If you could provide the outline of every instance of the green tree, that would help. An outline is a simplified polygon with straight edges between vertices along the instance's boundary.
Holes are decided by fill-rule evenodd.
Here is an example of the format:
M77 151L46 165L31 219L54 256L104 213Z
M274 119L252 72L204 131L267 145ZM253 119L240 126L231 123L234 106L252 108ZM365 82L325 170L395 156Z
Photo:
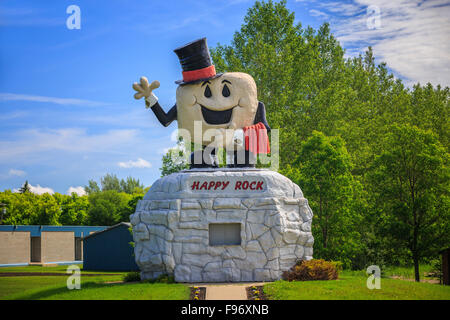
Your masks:
M162 167L160 168L161 176L165 176L189 168L188 157L183 141L179 139L175 147L169 149L162 159Z
M144 193L144 185L140 183L139 179L135 179L132 177L127 177L126 180L122 179L119 180L117 176L109 173L104 176L100 178L101 190L96 181L92 180L89 180L88 185L84 187L85 190L88 195L96 192L114 190L118 192L123 192L129 194L139 193Z
M108 173L100 179L101 183L102 191L114 190L118 192L121 192L120 182L116 175Z
M130 220L130 215L135 213L137 204L139 200L142 200L144 196L143 194L134 194L129 197L129 200L126 207L121 211L121 221L124 222L129 222Z
M437 254L437 250L450 242L450 229L449 184L450 180L449 161L449 155L432 132L409 125L393 125L383 141L384 151L376 158L371 176L374 188L373 192L378 200L377 205L380 210L380 222L386 232L380 236L388 236L404 247L408 249L414 265L416 282L420 280L419 263L425 255Z
M120 193L115 190L107 190L102 192L94 193L89 195L88 223L91 225L97 225L110 226L119 223L124 216L123 212L128 210L128 203L131 196L124 193Z
M59 203L61 207L61 211L60 222L63 225L82 225L86 223L89 204L88 196L79 196L75 193L69 196L67 195L62 195Z
M31 188L27 180L26 180L22 187L19 189L19 193L23 193L22 194L24 193L31 192Z
M126 192L124 193L131 194L138 193L140 194L144 192L144 186L140 183L139 179L135 179L131 177L127 177L126 180L122 179L120 181L120 188L121 192Z
M7 204L6 214L3 218L3 222L7 225L26 225L31 224L34 219L34 215L36 214L35 206L37 201L35 200L38 196L30 192L20 193L14 193L9 190L0 193L0 202Z
M334 260L340 259L346 266L350 267L352 258L357 248L360 237L354 226L361 220L361 216L352 204L357 201L354 194L358 187L351 174L351 164L350 159L342 139L338 137L327 137L322 132L313 131L312 136L303 143L298 151L298 156L294 167L289 167L284 173L289 176L300 186L312 209L314 214L312 228L315 239L314 249L316 257Z
M93 180L89 180L88 183L88 185L84 187L86 194L88 194L88 195L96 192L100 192L100 187L99 187L97 182Z
M61 213L61 208L54 196L47 193L34 197L35 204L34 209L35 211L29 224L36 225L61 225L59 220Z

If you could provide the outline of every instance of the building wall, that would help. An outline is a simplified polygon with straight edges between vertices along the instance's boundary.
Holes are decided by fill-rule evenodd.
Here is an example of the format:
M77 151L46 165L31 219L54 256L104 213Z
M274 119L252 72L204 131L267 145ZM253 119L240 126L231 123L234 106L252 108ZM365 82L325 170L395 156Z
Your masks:
M50 262L71 261L75 261L75 241L74 232L62 231L63 232L51 231L45 231L41 233L41 262L46 263Z
M30 251L31 253L30 244L30 232L17 232L10 231L6 232L0 232L0 264L30 263Z
M139 270L135 262L133 247L129 243L133 241L132 235L129 230L128 226L122 225L83 239L83 270L112 271L135 271Z

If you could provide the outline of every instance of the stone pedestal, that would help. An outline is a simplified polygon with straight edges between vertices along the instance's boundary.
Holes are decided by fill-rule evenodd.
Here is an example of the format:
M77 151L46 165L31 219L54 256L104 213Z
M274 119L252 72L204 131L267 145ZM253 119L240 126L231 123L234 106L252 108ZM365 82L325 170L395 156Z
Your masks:
M280 279L282 272L293 266L298 259L308 260L312 259L314 238L311 233L312 212L299 187L290 180L279 173L263 169L195 169L187 170L164 177L155 182L143 200L139 201L135 213L130 217L133 228L136 262L140 268L142 279L154 278L163 273L174 274L176 282L228 282L251 281L272 281Z

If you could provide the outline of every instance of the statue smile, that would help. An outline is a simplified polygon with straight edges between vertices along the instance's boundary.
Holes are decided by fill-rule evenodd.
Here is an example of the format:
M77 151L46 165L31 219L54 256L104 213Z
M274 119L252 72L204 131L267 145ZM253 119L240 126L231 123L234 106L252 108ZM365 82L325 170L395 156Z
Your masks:
M221 111L215 111L208 108L200 104L198 105L200 105L204 121L209 124L214 125L226 124L230 122L232 116L232 112L235 107L235 106L229 109Z

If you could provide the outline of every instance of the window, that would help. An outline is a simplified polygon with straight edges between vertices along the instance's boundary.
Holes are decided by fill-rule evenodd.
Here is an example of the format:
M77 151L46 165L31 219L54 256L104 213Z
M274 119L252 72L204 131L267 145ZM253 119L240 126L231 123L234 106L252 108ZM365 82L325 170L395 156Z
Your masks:
M241 223L213 223L209 225L209 243L211 246L226 245L241 245Z

